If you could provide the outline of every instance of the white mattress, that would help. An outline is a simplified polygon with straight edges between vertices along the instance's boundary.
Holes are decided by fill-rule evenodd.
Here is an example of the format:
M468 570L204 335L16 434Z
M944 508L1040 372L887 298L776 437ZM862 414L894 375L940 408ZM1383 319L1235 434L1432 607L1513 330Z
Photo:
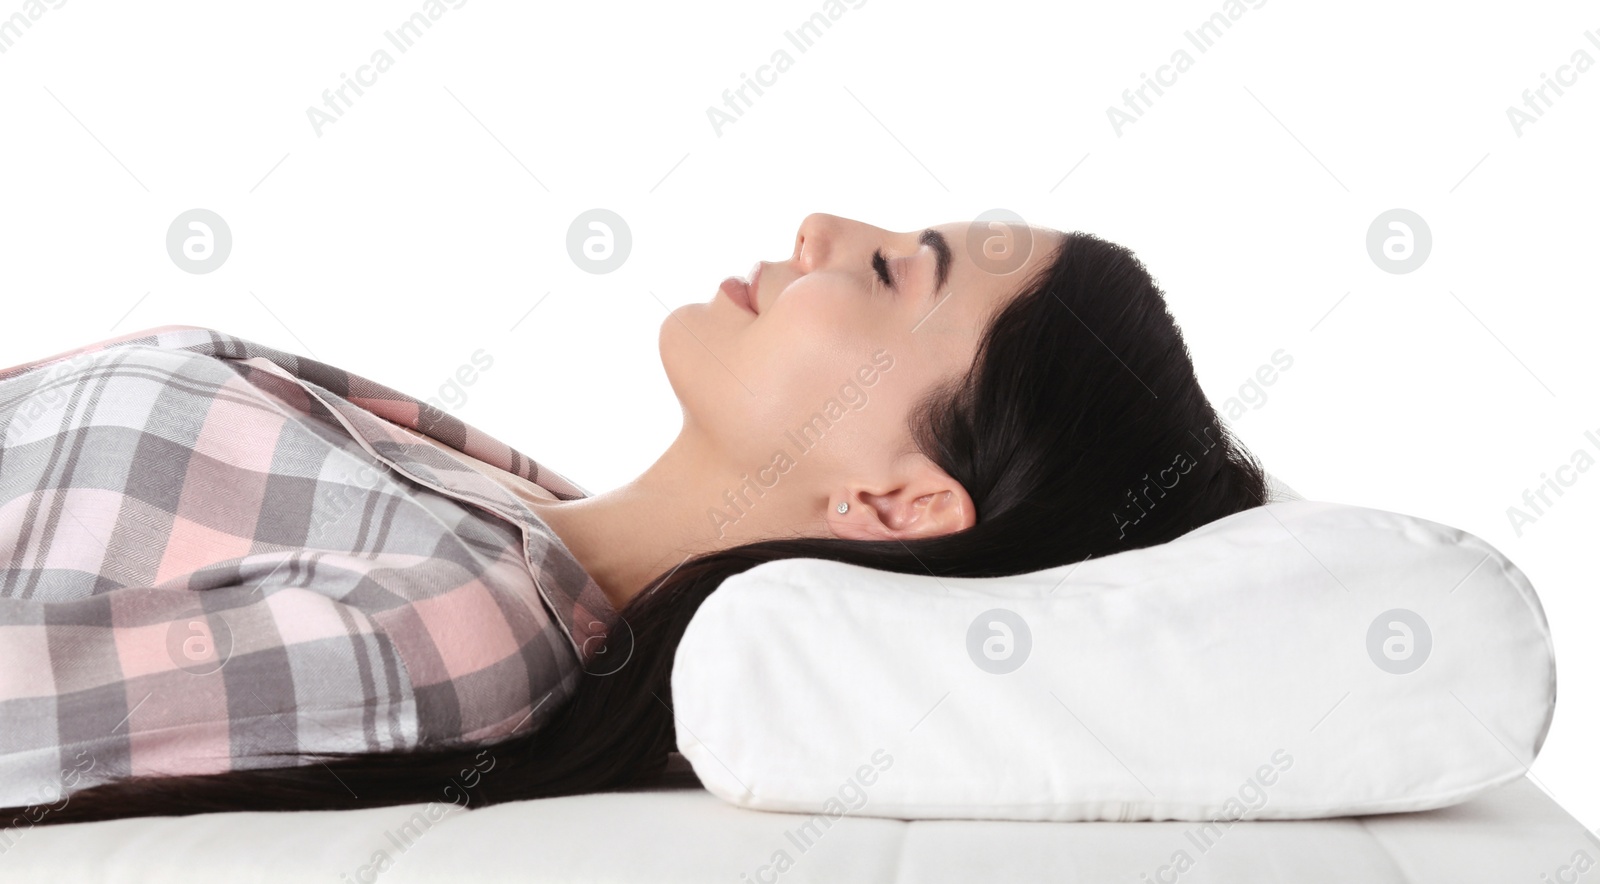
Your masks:
M710 882L781 884L879 882L1184 882L1436 882L1575 881L1574 857L1600 860L1600 842L1528 779L1520 779L1462 805L1427 812L1307 821L1241 821L1204 839L1191 838L1198 824L1176 822L1092 822L904 821L847 816L819 830L806 847L789 837L812 817L736 809L706 792L676 754L666 776L650 789L521 802L447 815L403 845L389 837L426 805L332 812L220 814L74 824L9 832L15 842L0 855L0 881L15 882L386 882L459 881ZM393 859L387 868L358 872L381 849ZM781 850L793 864L759 871ZM1193 862L1182 871L1170 864L1180 850Z

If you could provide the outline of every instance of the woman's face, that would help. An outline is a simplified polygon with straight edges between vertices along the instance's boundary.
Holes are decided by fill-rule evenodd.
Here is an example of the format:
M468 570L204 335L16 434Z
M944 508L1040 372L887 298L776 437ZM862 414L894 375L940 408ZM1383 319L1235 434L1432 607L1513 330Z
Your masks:
M915 450L907 425L910 409L934 385L963 376L972 364L985 323L1055 251L1063 234L1052 230L998 225L973 231L967 222L943 224L921 231L895 232L827 214L812 214L799 226L792 255L783 261L761 263L750 291L754 314L720 289L709 302L680 306L663 322L659 340L662 361L685 414L685 431L696 434L726 468L729 488L737 488L746 474L768 494L779 491L825 500L851 481L887 486L915 460L926 462Z

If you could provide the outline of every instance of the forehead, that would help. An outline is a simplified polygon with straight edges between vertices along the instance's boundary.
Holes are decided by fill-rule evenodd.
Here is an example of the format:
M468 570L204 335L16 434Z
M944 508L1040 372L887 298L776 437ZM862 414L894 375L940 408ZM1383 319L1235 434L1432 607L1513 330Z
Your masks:
M1000 221L978 222L962 221L935 225L934 229L943 233L951 249L950 286L983 290L996 295L1015 293L1032 273L1055 252L1064 234L1054 229Z
M948 341L953 336L962 340L973 339L998 309L1020 291L1023 285L1057 249L1065 234L1048 228L1014 225L953 222L933 226L945 236L952 253L948 281L934 307L917 326L918 336Z

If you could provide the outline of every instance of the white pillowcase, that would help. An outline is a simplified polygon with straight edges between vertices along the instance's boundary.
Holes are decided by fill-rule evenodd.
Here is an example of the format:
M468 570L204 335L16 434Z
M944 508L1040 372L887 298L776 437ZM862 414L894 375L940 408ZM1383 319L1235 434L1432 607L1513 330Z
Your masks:
M1503 555L1471 534L1417 517L1322 501L1280 500L1205 525L1168 543L1017 577L961 579L890 573L812 558L766 563L728 580L697 610L677 650L672 681L678 746L708 790L736 806L760 810L915 819L1174 820L1294 819L1430 809L1457 803L1524 774L1543 744L1554 711L1554 654L1543 609L1526 577Z
M1304 499L1304 497L1269 472L1266 476L1267 484L1267 493L1266 502L1270 503L1282 500L1295 500Z

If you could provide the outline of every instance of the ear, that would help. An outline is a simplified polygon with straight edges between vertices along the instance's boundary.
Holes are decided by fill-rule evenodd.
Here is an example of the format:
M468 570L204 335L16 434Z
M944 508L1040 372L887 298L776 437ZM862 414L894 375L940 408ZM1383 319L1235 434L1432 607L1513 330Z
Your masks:
M878 484L850 483L826 500L825 519L834 535L845 539L864 540L909 539L949 534L971 527L976 521L975 506L964 488L925 456L918 454L892 479ZM849 504L847 511L841 514L836 509L841 501Z

